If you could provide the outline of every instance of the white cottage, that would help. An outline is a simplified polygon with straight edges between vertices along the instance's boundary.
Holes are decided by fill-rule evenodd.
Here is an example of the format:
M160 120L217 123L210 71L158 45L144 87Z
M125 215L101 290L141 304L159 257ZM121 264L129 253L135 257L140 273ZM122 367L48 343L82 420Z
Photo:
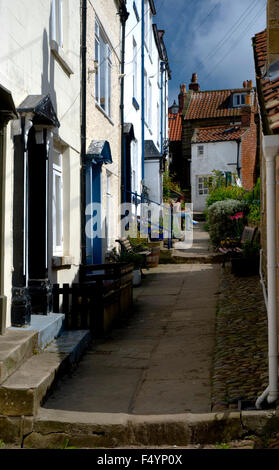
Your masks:
M1 256L2 273L0 295L6 299L6 309L1 309L1 324L23 326L29 324L31 313L44 314L52 312L51 287L52 283L71 283L76 277L80 261L80 33L80 7L75 0L13 0L11 8L10 2L1 2L0 30L1 52L0 84L1 94L0 112L6 113L7 105L10 119L5 132L6 144L1 150L1 159L5 166L2 176L6 183L3 199L2 233L3 241ZM8 103L3 107L3 95Z

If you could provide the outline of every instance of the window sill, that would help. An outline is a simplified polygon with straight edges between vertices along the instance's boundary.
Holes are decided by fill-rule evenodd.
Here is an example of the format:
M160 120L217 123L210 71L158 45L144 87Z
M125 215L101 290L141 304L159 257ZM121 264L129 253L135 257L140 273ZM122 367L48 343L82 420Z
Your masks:
M52 53L65 71L68 75L74 74L72 66L64 51L58 44L56 41L52 40L51 43L51 51Z
M112 120L99 104L95 99L95 105L98 110L107 118L110 123L114 126L114 122Z
M55 269L67 267L71 266L74 262L74 257L70 256L54 255L52 258L52 268L57 268Z

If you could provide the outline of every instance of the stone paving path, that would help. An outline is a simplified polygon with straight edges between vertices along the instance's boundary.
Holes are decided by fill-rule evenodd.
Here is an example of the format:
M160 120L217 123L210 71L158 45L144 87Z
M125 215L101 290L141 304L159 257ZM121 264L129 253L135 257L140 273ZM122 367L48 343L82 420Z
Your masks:
M47 402L45 408L60 410L111 413L152 414L172 414L189 412L198 413L211 411L211 377L213 354L215 339L215 318L220 265L188 265L161 265L147 272L141 287L134 289L134 307L129 318L124 319L122 325L113 331L106 340L93 344L83 359L71 378L64 379L60 384L59 388Z
M268 384L268 367L267 350L268 346L267 323L267 314L262 291L258 276L246 277L236 277L230 273L230 268L226 267L222 272L220 283L220 292L216 328L216 345L214 365L212 397L213 411L238 407L238 400L251 401L248 407L254 406L257 397L264 391Z

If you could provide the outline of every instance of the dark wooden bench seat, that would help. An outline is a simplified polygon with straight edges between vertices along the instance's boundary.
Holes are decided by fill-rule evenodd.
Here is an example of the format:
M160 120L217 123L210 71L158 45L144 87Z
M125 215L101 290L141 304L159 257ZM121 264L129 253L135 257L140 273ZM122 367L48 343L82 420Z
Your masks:
M245 226L243 230L240 242L240 246L225 248L227 247L219 247L219 252L221 252L224 256L223 266L224 266L226 261L235 253L237 253L241 254L243 251L242 245L243 247L246 242L252 242L254 241L258 231L258 228L256 227Z
M121 238L114 241L118 242L120 244L121 248L122 251L130 253L134 253L146 256L149 256L151 253L152 252L148 250L140 251L138 252L134 250L128 238Z

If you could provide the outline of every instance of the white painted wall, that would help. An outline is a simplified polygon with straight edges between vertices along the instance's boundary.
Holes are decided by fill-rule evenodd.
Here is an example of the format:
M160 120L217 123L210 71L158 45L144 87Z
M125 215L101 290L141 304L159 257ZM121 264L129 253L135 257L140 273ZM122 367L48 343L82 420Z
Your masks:
M191 149L191 176L192 198L193 207L194 211L203 211L206 207L206 200L208 196L199 194L198 181L198 177L210 176L214 170L218 170L222 171L235 173L237 169L237 142L231 141L229 142L203 143L204 144L192 144ZM202 145L204 146L204 156L198 156L198 146Z
M109 2L106 0L88 0L87 19L88 19L87 30L87 66L88 70L94 70L95 50L95 20L97 18L108 40L112 53L111 90L111 116L109 117L98 104L95 98L95 83L96 75L93 73L87 73L87 115L86 148L88 148L92 140L107 140L110 145L113 163L102 166L102 179L101 183L102 191L102 222L103 228L109 225L111 235L110 240L103 239L102 248L103 261L108 248L119 245L114 241L120 237L120 221L119 210L121 199L120 189L121 167L121 133L120 110L120 64L121 42L121 30L120 19L116 2ZM109 184L110 188L110 198L107 197L107 175L109 175L110 180ZM110 213L110 218L107 220L108 213Z
M133 165L132 172L134 169L136 176L136 191L140 194L142 190L142 147L141 96L142 75L141 66L142 62L141 55L141 22L142 0L135 0L135 2L140 21L137 20L133 5L133 0L127 0L127 9L130 14L126 24L126 42L125 65L125 99L124 104L125 122L129 122L133 123L135 136L137 143L137 159L132 159ZM149 44L145 44L144 51L144 65L147 76L147 81L151 82L151 110L150 115L151 119L147 119L145 123L145 140L152 140L160 152L161 150L161 79L158 48L157 49L152 28L152 24L150 22L151 48ZM135 42L137 46L137 90L136 97L139 107L137 111L133 104L133 45ZM164 138L167 138L168 127L166 118L168 107L168 87L165 81L166 73L164 77L163 85L166 89L163 94L164 100L163 106L164 114L163 123L165 126L164 131ZM147 182L151 180L149 173L151 165L148 162L145 166L145 172L144 183L148 186ZM145 110L148 106L148 97L145 95ZM152 23L156 23L156 16L152 15ZM158 171L156 177L160 182L161 176ZM160 192L157 192L156 199L160 198ZM150 14L150 8L146 15ZM154 176L153 169L151 174ZM161 25L158 25L159 30Z
M80 262L80 4L75 0L64 0L63 27L64 42L58 59L51 49L51 0L0 0L0 42L2 46L0 52L0 84L11 91L16 107L29 95L50 94L53 103L56 110L61 127L55 130L56 139L64 146L66 159L65 172L65 187L67 204L70 212L64 211L65 246L63 255L72 257L71 269L53 270L50 263L50 277L52 281L71 283L75 278ZM13 260L12 243L13 201L13 142L10 123L8 127L7 137L6 200L5 231L6 229L4 294L8 297L7 317L7 326L10 326L10 315ZM68 74L63 67L61 58L74 73ZM52 219L49 223L51 236ZM52 204L52 193L48 203Z

